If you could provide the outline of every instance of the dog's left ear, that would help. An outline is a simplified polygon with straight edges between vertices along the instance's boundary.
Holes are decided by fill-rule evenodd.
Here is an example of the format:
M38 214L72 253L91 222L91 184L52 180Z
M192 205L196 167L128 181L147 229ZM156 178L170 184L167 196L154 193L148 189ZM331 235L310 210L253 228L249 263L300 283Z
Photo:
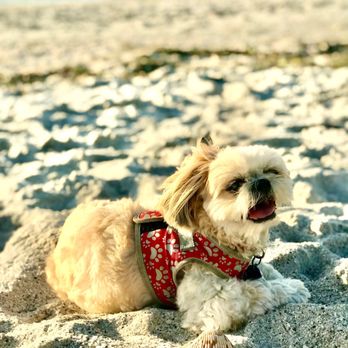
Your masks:
M210 162L215 158L218 151L218 147L214 145L210 137L208 136L202 138L192 150L192 154L185 158L182 164L173 175L172 175L163 183L163 193L160 201L159 208L163 215L167 223L175 227L179 226L193 228L197 227L197 216L202 206L202 199L200 194L203 190L206 184L208 176Z

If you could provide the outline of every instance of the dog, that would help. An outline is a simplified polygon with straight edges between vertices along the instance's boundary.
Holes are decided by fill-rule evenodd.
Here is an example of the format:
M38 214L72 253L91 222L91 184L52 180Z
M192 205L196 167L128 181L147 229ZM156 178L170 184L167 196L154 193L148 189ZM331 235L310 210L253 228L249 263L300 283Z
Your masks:
M217 334L230 330L236 330L249 319L284 304L306 302L311 295L300 280L285 278L270 265L260 262L268 241L269 228L279 223L276 208L290 204L292 197L292 183L284 162L276 150L264 145L218 148L208 136L200 140L176 171L163 183L163 192L156 211L147 211L139 203L127 198L115 201L95 201L79 205L66 220L53 253L48 258L46 268L47 281L61 299L71 301L88 313L111 313L137 310L157 303L170 307L177 307L182 314L182 327L205 334Z

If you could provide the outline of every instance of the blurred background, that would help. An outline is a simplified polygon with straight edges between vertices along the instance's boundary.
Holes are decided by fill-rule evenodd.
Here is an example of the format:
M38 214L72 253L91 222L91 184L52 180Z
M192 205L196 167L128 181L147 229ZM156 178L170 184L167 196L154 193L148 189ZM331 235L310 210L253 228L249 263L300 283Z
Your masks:
M157 1L153 0L99 1L0 0L0 251L14 229L24 224L29 212L39 208L60 211L72 208L82 201L98 198L138 197L146 205L152 206L158 197L160 182L172 172L199 137L209 132L217 144L225 145L266 144L278 148L286 160L295 182L295 208L327 202L330 210L338 216L343 216L348 198L348 140L348 2L344 0L192 1Z

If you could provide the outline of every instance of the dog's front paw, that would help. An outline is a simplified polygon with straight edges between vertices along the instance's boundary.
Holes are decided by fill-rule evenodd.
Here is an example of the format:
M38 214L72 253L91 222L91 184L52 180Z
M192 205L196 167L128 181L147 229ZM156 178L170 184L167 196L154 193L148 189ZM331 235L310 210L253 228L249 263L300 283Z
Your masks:
M303 303L307 302L311 295L310 294L309 290L307 289L302 281L295 279L286 279L287 284L291 289L291 291L289 291L289 303Z
M196 339L186 345L185 344L185 348L233 348L232 344L225 335L216 333L216 332L205 331L200 334Z

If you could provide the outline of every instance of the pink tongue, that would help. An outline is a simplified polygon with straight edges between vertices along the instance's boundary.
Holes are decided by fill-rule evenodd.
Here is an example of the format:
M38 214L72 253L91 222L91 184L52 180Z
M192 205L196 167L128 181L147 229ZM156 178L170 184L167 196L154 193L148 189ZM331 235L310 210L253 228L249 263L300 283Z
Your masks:
M251 219L256 220L265 218L273 214L273 213L276 209L275 201L271 200L269 201L263 202L258 204L249 210L249 215L247 216Z

